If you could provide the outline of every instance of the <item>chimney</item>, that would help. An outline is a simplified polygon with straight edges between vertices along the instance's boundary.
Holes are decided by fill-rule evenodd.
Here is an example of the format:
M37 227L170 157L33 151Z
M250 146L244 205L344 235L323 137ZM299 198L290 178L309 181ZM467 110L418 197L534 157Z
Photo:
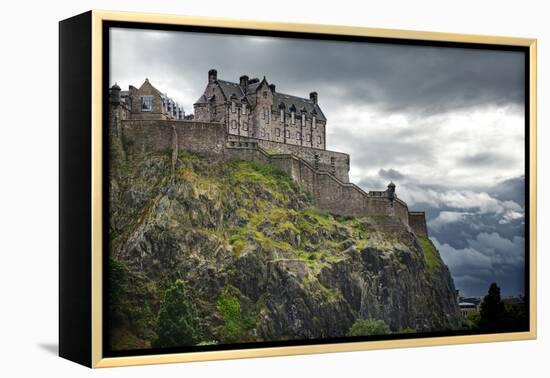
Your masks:
M240 86L246 88L248 85L249 77L246 75L242 75L241 77L240 75L239 82Z
M215 69L210 69L208 72L208 82L211 83L217 80L217 70Z
M269 87L272 93L275 93L276 88L275 84L269 84Z
M318 102L318 93L316 92L311 92L310 95L310 101L314 103L315 104L319 103Z

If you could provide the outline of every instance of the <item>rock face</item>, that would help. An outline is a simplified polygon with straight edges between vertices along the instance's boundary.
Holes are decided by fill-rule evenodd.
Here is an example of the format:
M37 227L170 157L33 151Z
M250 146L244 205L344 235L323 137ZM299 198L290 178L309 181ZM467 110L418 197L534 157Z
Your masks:
M200 316L202 337L205 342L247 342L344 337L357 319L379 319L388 324L393 332L411 328L417 332L438 331L456 328L459 324L459 313L454 297L454 285L448 270L427 236L418 237L403 227L397 226L384 217L370 218L336 217L315 209L309 196L286 175L270 166L241 161L229 162L214 162L180 151L176 158L163 154L145 154L130 161L112 164L110 183L110 241L111 275L110 279L111 345L113 349L130 349L148 347L155 334L155 317L165 287L179 278L184 281ZM228 322L220 306L220 299L228 296L238 304L237 337L230 340L224 330Z

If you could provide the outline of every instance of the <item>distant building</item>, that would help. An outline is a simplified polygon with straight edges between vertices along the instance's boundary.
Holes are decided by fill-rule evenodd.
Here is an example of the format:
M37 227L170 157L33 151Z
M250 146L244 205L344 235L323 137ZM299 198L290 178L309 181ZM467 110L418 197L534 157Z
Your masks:
M126 119L163 120L181 120L185 119L185 113L183 107L171 98L157 89L146 79L139 89L131 85L127 91L122 91L120 87L116 84L110 89L111 102L117 102L126 110Z
M464 297L459 290L456 290L457 301L460 309L461 314L465 317L472 313L477 313L480 311L482 300L482 298L478 297Z

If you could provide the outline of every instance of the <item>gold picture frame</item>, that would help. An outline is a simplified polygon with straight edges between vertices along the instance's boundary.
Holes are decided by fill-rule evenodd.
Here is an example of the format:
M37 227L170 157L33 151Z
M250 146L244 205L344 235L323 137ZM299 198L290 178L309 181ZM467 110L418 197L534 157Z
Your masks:
M68 107L83 106L69 102L74 100L60 94L61 139L63 140L64 122L89 119L90 123L83 140L90 142L88 163L89 185L89 223L81 224L81 232L87 233L89 245L82 241L63 242L71 227L69 218L62 219L60 254L60 355L93 368L230 359L383 349L535 339L537 335L536 245L537 207L537 139L536 67L537 39L400 30L328 25L284 23L154 14L116 12L93 10L83 15L61 22L60 47L60 92L71 84L64 63L64 59L71 59L78 47L89 48L89 55L84 54L83 59L90 57L88 82L90 91L89 115L77 119L63 113ZM102 159L104 146L103 138L104 100L104 24L111 21L144 24L183 25L278 32L291 32L426 41L515 46L526 47L529 55L529 111L527 115L529 124L529 189L529 235L525 235L529 242L528 258L529 266L529 331L521 332L435 337L291 346L285 346L178 353L113 357L105 357L102 348L104 335L103 330L103 247L104 231L103 197L104 163ZM78 315L72 307L77 303L69 286L73 286L75 291L88 288L79 284L74 280L89 278L90 293L82 293L82 300L90 314L80 325L65 326ZM78 200L78 195L69 193L70 189L63 192L63 184L61 197L66 198L66 204L61 203L61 219L65 214L64 206L68 206L69 202ZM87 251L86 258L76 262L68 253L78 253L77 245ZM77 338L87 344L83 352L74 352L78 344ZM84 277L74 278L68 270L75 272L87 272ZM77 31L85 34L82 40L75 40ZM66 158L62 151L60 161ZM61 173L62 185L64 174L62 168ZM72 173L68 167L65 174Z

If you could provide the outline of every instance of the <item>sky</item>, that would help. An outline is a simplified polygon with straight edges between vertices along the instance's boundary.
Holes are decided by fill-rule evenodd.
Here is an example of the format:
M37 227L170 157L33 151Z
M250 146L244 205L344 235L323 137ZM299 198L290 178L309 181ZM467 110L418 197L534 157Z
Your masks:
M350 180L366 190L384 190L390 181L395 182L397 195L409 204L409 210L426 211L430 236L450 270L457 288L467 296L483 296L492 282L497 282L505 296L523 294L525 241L524 80L524 57L522 52L373 43L329 41L165 31L115 29L110 34L110 84L118 83L125 90L130 84L139 87L147 77L153 85L184 106L187 115L193 112L193 105L206 87L208 69L216 67L219 79L237 82L240 75L266 79L277 86L277 91L307 98L312 90L318 92L320 106L327 118L327 149L349 153L351 157Z

